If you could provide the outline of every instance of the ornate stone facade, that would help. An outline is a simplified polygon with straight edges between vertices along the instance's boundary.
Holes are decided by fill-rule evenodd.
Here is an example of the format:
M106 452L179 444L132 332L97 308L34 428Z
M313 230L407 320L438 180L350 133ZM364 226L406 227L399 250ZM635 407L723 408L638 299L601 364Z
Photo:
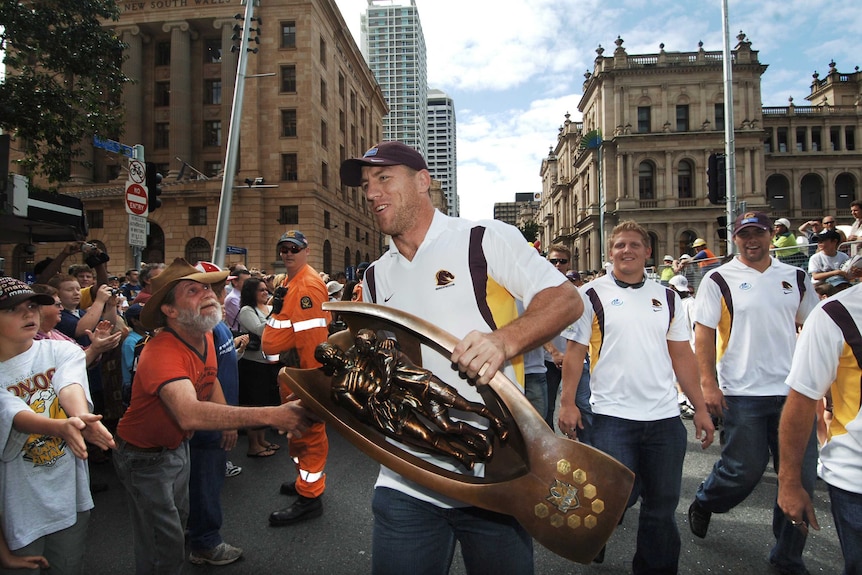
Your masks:
M543 246L560 241L572 248L575 269L598 269L602 263L599 214L603 209L605 235L621 220L635 219L651 232L654 258L692 252L691 243L698 237L705 238L715 253L726 253L726 246L719 234L724 207L708 203L706 170L709 155L724 152L724 94L721 52L706 52L701 45L695 53L665 52L662 44L659 54L628 55L619 37L613 54L607 57L599 46L593 70L585 73L584 94L578 106L584 121L572 122L568 113L558 135L557 142L541 165L542 201L538 222ZM761 106L760 80L766 68L741 32L734 53L733 72L737 199L749 209L762 209L776 217L789 217L794 227L815 216L835 213L840 223L850 223L848 205L856 196L862 173L862 153L858 150L862 136L861 73L839 74L832 63L827 79L815 78L808 98L813 106L777 108ZM600 205L600 185L605 203Z
M333 0L270 0L255 7L254 22L246 23L234 16L245 14L240 0L149 0L120 2L121 19L110 24L128 45L124 70L134 81L124 91L125 134L117 138L127 145L144 144L147 161L156 163L164 176L161 208L150 215L148 242L141 261L169 261L178 256L192 260L212 258L239 51L230 50L238 42L243 25L255 28L246 74L238 159L227 244L248 250L246 255L227 255L226 262L247 260L248 265L276 271L282 266L274 248L278 237L287 229L299 229L308 236L311 246L310 263L317 269L331 273L377 258L384 245L360 190L340 185L339 166L345 158L359 155L382 138L382 119L389 108ZM86 162L72 166L72 181L59 191L83 198L90 222L89 240L103 244L111 256L110 271L119 274L134 266L134 254L128 243L128 217L124 209L125 158L86 146ZM6 245L7 273L21 274L33 261L55 256L62 246L45 244L33 255ZM262 177L262 187L247 185Z

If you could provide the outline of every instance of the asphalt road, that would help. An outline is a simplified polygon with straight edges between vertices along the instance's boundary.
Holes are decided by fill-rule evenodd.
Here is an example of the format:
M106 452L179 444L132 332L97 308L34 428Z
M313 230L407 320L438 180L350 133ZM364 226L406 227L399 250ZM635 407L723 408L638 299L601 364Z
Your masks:
M240 475L226 479L222 497L225 518L222 533L225 540L244 549L244 557L232 565L219 567L186 565L186 573L257 574L348 575L370 573L372 515L369 507L378 466L335 433L331 432L324 516L295 526L276 528L268 527L268 513L289 504L291 499L278 493L281 482L294 477L293 466L285 448L266 460L246 458L244 436L230 458L244 469ZM752 496L728 514L714 515L706 540L695 538L688 529L686 511L699 483L707 475L720 451L717 443L703 452L694 438L689 421L689 444L677 517L682 537L681 574L733 574L758 575L772 573L766 559L773 542L771 520L777 480L771 467ZM110 463L91 466L92 481L108 483L109 490L95 494L95 504L88 531L85 572L92 575L133 573L133 551L124 492ZM567 561L536 544L535 562L537 575L577 574L620 574L630 572L637 528L637 506L626 513L625 520L610 539L604 564L585 566ZM821 531L811 533L804 557L811 574L840 574L843 564L838 540L831 517L825 484L818 480L815 505ZM450 573L460 575L466 573L457 555ZM284 445L284 439L272 434L271 439Z

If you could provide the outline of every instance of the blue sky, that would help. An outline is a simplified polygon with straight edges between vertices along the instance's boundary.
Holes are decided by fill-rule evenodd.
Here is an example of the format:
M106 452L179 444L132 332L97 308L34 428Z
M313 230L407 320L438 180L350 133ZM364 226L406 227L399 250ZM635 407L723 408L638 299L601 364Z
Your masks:
M568 110L574 120L581 120L577 110L586 69L592 70L596 47L600 44L612 53L616 37L621 36L628 54L657 53L662 42L666 51L695 51L700 40L707 51L723 49L721 0L694 3L689 0L531 0L416 0L428 50L428 87L444 90L454 100L458 125L458 186L462 216L472 219L491 218L494 202L513 201L515 193L541 191L539 169ZM762 90L763 106L784 106L792 95L795 105L806 105L814 70L824 76L833 58L840 72L847 73L862 65L862 13L857 0L729 0L729 27L732 32L731 49L736 45L735 35L742 29L768 68L763 77ZM367 0L335 0L358 45L361 14L367 9Z

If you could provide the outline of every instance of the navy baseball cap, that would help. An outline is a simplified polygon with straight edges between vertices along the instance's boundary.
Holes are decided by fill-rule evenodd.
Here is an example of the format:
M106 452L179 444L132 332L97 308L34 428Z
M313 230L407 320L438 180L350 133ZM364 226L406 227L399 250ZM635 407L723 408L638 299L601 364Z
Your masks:
M358 186L361 184L362 166L386 166L403 165L417 171L428 169L425 160L419 152L403 143L395 141L381 142L370 149L360 158L354 158L346 160L341 164L340 173L342 183L349 186Z
M303 248L308 248L308 241L306 237L300 232L296 230L291 230L284 233L277 242L277 246L283 243L291 243Z
M732 235L735 235L745 228L754 227L759 229L768 231L772 229L771 221L763 212L746 212L739 215L734 224Z

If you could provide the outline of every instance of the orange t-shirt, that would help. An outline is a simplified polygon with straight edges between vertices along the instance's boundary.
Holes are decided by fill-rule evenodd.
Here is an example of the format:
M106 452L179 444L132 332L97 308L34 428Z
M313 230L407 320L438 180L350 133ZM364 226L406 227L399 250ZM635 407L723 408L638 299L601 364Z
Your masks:
M130 405L118 424L117 433L124 440L136 446L145 448L162 447L175 450L190 433L182 429L160 398L159 393L164 386L179 380L188 379L193 382L198 400L208 401L212 395L217 376L217 360L211 332L206 334L206 353L202 356L170 329L165 328L150 340L143 349L133 383Z

